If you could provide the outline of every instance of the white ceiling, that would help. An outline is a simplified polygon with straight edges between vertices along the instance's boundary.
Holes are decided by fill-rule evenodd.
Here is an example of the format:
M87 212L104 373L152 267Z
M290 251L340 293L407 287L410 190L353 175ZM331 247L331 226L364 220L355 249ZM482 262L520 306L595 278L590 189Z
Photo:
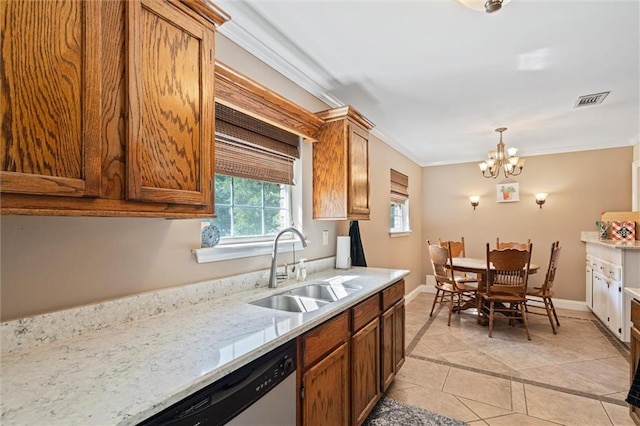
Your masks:
M504 137L505 145L518 147L521 157L543 154L626 146L637 143L640 132L640 1L513 0L493 14L472 10L452 0L408 1L309 1L303 0L259 1L215 1L233 18L220 28L220 32L331 106L352 105L376 125L375 134L422 166L478 161L486 158L487 151L494 150L499 138L494 128L507 127ZM578 96L611 91L602 104L573 108Z

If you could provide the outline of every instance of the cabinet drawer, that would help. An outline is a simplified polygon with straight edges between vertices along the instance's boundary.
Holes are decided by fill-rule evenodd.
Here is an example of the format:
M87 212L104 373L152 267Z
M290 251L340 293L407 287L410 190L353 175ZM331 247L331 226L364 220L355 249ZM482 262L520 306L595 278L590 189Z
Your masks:
M398 301L404 297L405 289L405 285L404 280L401 280L386 289L382 291L382 310L385 311L394 304Z
M368 323L380 314L380 304L379 293L373 296L360 303L351 309L353 321L352 331L357 331Z
M631 302L631 320L633 324L636 328L640 329L640 303L636 299L632 299Z
M345 312L308 332L301 337L302 357L303 366L309 366L341 344L348 341L350 334L348 312Z

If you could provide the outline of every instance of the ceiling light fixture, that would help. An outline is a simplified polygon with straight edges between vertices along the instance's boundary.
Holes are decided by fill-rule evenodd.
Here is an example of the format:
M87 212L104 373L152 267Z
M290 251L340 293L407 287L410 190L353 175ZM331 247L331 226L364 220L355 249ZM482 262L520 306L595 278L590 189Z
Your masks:
M505 154L505 146L502 139L502 133L508 129L505 127L495 129L495 131L500 133L500 140L497 146L497 151L490 151L488 154L488 159L479 164L482 173L485 178L497 178L501 170L503 171L505 178L519 175L523 169L525 160L516 156L518 149L514 147L507 149L508 158Z
M509 0L457 0L458 2L471 9L475 10L484 11L487 13L492 13L497 11L501 9L503 5L509 2Z

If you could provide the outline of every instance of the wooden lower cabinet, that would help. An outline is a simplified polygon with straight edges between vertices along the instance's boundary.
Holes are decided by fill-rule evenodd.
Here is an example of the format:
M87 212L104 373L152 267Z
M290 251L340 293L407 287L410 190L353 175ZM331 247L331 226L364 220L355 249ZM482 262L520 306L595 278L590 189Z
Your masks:
M402 280L383 291L382 304L383 309L381 331L381 386L382 392L386 391L405 361L405 327L404 280Z
M350 421L349 370L349 347L350 341L349 312L344 312L301 336L298 341L298 387L299 391L298 406L298 424L310 425L348 425Z
M631 302L631 317L632 325L630 335L630 385L633 381L640 358L640 303L634 299ZM636 425L640 425L640 408L639 408L629 404L629 412L630 416Z
M376 294L352 308L352 331L353 335L351 339L351 396L352 424L359 425L363 423L381 396L380 381L380 295Z
M404 280L400 280L378 293L304 334L298 340L298 365L297 370L298 390L297 409L299 425L362 425L403 364L405 359L404 346L405 342L404 331L405 325Z
M302 414L303 424L323 426L328 425L346 425L349 421L349 403L348 386L344 386L349 381L349 367L348 344L345 342L304 373L302 377L302 388L304 392L302 400Z

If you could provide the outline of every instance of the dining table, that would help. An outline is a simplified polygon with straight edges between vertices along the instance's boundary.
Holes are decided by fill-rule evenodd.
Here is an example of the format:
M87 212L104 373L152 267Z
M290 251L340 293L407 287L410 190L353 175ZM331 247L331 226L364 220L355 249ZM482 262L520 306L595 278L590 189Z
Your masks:
M486 259L482 259L465 257L455 257L451 259L452 267L453 271L472 274L476 274L478 281L478 293L483 293L485 290L485 283L487 280L487 263ZM477 296L475 300L471 300L466 303L460 308L461 310L475 308L477 309L477 320L479 324L485 324L486 320L486 316L481 304L482 298L481 296ZM540 267L536 264L530 263L528 270L529 274L536 274ZM489 266L493 269L493 265Z

